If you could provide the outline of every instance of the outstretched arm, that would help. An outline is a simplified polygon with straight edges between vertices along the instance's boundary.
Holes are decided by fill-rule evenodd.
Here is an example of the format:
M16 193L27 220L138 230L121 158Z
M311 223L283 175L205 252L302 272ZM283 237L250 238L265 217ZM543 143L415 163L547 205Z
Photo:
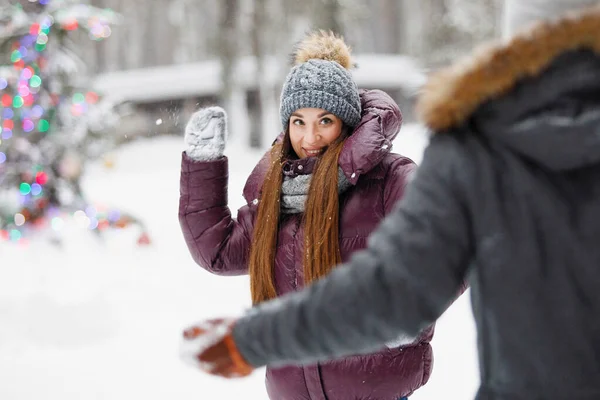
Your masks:
M466 185L458 178L464 175L464 164L460 146L453 137L441 135L433 138L414 179L408 187L405 195L393 212L372 235L367 249L356 254L345 268L337 268L329 275L302 291L258 306L233 325L232 336L243 358L253 366L307 363L363 352L373 351L402 332L413 335L436 320L455 298L463 282L473 253L468 210L463 189Z

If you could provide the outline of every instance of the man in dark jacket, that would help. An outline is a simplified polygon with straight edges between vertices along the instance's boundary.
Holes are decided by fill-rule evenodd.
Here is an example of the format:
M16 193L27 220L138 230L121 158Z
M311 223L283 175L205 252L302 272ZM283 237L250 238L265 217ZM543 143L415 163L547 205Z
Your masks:
M431 78L419 102L420 115L434 133L414 179L395 211L370 238L369 248L304 291L257 307L235 322L214 320L185 332L186 344L196 346L195 355L205 371L224 376L245 375L257 366L312 362L377 348L400 333L415 334L443 314L466 277L471 285L474 314L477 323L481 385L477 399L600 399L600 105L600 4L596 1L554 1L541 2L519 0L507 5L507 27L513 28L532 19L545 19L512 37L507 43L495 45ZM557 13L584 3L598 5L568 14Z

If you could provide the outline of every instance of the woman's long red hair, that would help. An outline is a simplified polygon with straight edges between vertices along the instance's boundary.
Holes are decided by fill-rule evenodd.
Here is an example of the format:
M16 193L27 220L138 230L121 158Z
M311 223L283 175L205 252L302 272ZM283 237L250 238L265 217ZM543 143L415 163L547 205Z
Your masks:
M343 126L341 135L328 147L315 166L305 206L304 218L303 261L304 283L307 284L327 274L333 267L342 261L339 246L339 204L338 181L338 160L345 140L348 136L348 129ZM271 151L271 163L261 189L261 197L256 218L249 260L249 268L252 302L256 304L277 297L274 273L280 217L281 188L283 180L282 164L294 154L289 137L289 131L286 131L283 141L274 145Z

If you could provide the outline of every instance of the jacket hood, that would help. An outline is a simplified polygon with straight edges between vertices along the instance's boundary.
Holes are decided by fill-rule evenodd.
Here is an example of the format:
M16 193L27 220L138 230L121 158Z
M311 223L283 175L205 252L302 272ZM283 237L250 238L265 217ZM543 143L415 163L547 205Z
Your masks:
M574 14L569 14L553 22L541 23L517 35L509 43L492 45L459 63L434 75L426 86L417 106L419 114L427 126L437 133L469 125L468 130L480 133L511 148L515 152L547 168L554 170L568 170L583 167L600 162L600 5Z
M350 182L355 185L360 175L368 172L378 165L391 150L393 141L399 132L402 122L402 115L398 106L390 96L381 90L361 90L360 94L362 114L361 120L351 135L345 142L339 158L339 165Z

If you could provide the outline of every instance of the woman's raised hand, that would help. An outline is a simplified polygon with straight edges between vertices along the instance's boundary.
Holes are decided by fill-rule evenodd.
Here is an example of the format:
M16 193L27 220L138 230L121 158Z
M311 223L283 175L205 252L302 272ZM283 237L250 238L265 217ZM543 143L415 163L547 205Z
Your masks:
M221 158L223 155L228 134L227 125L227 113L220 107L215 106L197 110L190 118L185 129L185 136L186 152L187 156L196 161L209 161Z

